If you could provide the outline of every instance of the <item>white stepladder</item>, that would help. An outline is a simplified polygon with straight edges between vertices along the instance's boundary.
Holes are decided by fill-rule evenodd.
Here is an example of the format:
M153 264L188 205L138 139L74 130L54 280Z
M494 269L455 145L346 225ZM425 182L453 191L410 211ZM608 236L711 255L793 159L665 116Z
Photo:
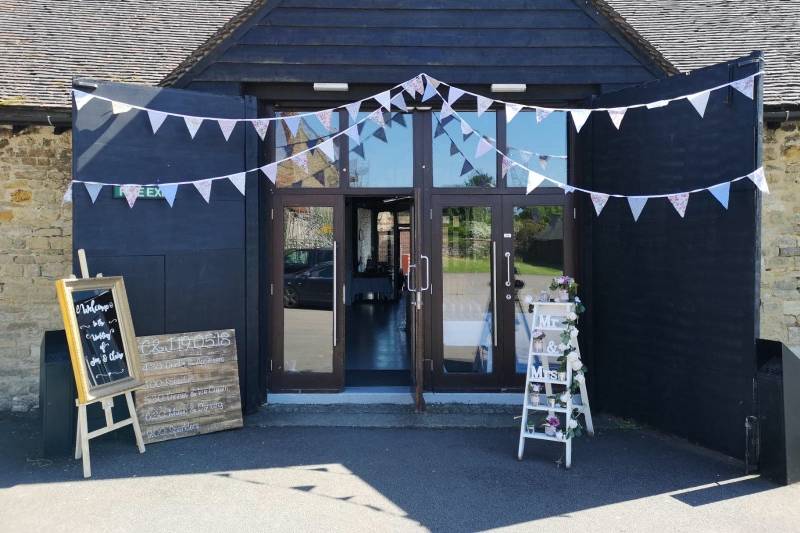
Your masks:
M557 347L562 343L561 334L569 328L565 321L566 317L575 310L575 304L571 302L535 302L531 331L539 331L546 335L539 346L532 334L529 349L518 451L518 460L523 458L525 439L533 439L546 440L565 444L565 468L571 467L572 437L567 437L565 431L551 435L543 431L537 431L535 425L528 424L531 413L547 413L547 418L554 416L559 418L559 422L565 429L574 411L584 416L587 434L593 435L594 431L585 381L579 379L579 394L570 394L575 374L569 363L564 371L560 371L560 363L556 360L564 354ZM575 351L580 358L579 348L575 341ZM551 370L551 363L556 368ZM554 387L558 389L554 394ZM557 400L564 398L563 402Z

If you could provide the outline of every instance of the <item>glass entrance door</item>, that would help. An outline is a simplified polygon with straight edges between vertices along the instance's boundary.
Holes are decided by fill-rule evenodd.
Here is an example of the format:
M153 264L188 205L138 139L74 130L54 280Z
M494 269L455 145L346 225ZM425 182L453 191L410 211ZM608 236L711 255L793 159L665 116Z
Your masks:
M273 352L272 389L277 390L338 390L344 386L343 357L344 351L342 298L344 287L343 282L342 225L343 199L337 196L280 195L272 211L273 225L273 240L272 253L284 259L273 262L271 293L272 309Z

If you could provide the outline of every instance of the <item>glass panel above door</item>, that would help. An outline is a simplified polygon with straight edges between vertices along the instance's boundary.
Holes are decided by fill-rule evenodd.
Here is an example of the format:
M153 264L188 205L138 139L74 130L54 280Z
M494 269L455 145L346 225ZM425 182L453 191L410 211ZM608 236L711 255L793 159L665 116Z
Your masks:
M480 134L496 139L496 114L492 111L485 112L479 117L476 112L457 111L475 132L467 134L462 133L461 122L452 115L442 118L439 112L432 112L433 150L433 186L438 187L496 187L497 154L494 149L488 150L479 157L475 157Z
M388 113L384 114L385 127L381 127L372 120L366 120L358 125L362 143L357 145L351 139L349 154L350 176L350 187L413 187L413 122L411 114L399 112ZM370 113L358 113L357 123L367 117Z
M553 112L537 124L536 113L532 111L522 111L507 126L507 147L506 154L513 160L539 173L549 177L561 183L566 183L567 177L567 128L566 112ZM512 187L525 187L527 183L527 171L517 166L512 166L507 175L507 186ZM556 186L545 180L540 187Z
M278 165L276 183L277 187L286 188L334 188L339 186L340 180L339 165L341 135L334 139L335 160L331 161L320 151L309 151L306 156L307 168L302 167L296 160L286 161ZM303 151L325 140L339 131L339 114L335 111L331 118L330 132L314 115L302 116L295 132L283 121L274 121L272 127L276 127L275 140L276 145L275 156L276 160L281 160ZM291 116L299 114L294 112L280 112L275 116Z

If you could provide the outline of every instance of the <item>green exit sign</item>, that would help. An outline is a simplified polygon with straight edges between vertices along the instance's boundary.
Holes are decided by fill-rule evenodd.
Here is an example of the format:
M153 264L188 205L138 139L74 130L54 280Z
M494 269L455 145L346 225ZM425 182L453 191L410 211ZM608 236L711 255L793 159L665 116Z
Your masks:
M144 186L139 190L138 199L162 199L163 195L159 187L157 186ZM121 186L113 186L113 198L125 198L124 194L121 191Z

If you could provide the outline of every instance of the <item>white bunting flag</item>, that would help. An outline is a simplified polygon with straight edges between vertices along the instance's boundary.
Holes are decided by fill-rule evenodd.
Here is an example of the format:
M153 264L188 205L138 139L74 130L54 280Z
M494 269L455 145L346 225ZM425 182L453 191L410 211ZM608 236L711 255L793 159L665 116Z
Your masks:
M425 78L427 79L429 84L432 84L434 88L438 88L440 84L440 81L426 74L425 73Z
M423 102L428 100L437 94L436 88L434 84L429 80L425 87L424 92L422 96L422 100Z
M327 158L331 161L335 160L334 159L334 146L333 139L328 139L317 145L316 145L315 149L320 151L324 153Z
M296 136L300 123L301 117L296 115L291 116L282 117L285 124L289 129L292 137Z
M549 162L549 156L545 155L539 155L538 159L540 165L543 170L546 170Z
M682 219L684 217L690 194L687 192L685 193L681 193L673 194L666 197L676 210Z
M112 108L112 114L118 114L127 112L131 110L132 106L128 104L120 102L113 101L111 102Z
M173 207L178 187L177 184L163 184L158 186L164 198L167 202L170 207Z
M549 109L537 108L536 109L536 116L537 124L540 123L550 115L553 111Z
M493 149L493 145L483 137L480 137L478 143L476 147L475 156L477 158L481 157L489 151Z
M646 104L646 108L649 109L653 109L667 106L670 102L669 100L658 100L660 101L653 102Z
M422 77L422 75L418 75L410 81L412 81L413 86L415 90L418 94L423 94L424 90L424 81Z
M277 163L270 163L259 168L269 180L274 184L276 183L277 167Z
M255 119L250 121L253 127L262 141L265 139L270 123L270 119Z
M84 183L85 186L93 204L95 203L102 188L104 184L96 183Z
M226 141L228 141L233 130L236 125L237 121L229 119L218 119L217 121L224 137Z
M604 207L609 199L609 195L603 193L595 192L591 192L590 195L591 199L597 215L599 216Z
M130 208L132 208L138 198L139 193L142 185L130 184L120 185L120 189L126 200Z
M575 189L575 188L569 185L565 184L561 184L560 186L564 191L565 194L572 193L574 193Z
M444 103L443 101L442 106L440 113L440 119L443 119L453 114L453 111L451 106L445 102Z
M634 220L637 221L648 199L647 197L637 196L632 196L627 198Z
M193 184L198 191L206 202L206 203L210 203L210 198L212 183L212 179L206 179L193 182Z
M148 117L150 122L153 134L157 134L156 133L167 117L167 114L163 112L154 110L147 110Z
M504 178L507 174L509 170L515 163L509 158L504 155L502 156L501 165L501 173Z
M370 113L369 118L373 121L380 127L385 126L385 120L383 114L383 109L379 108Z
M408 106L407 106L403 92L399 92L391 99L391 103L397 108L403 111L408 111Z
M448 96L447 100L448 104L452 106L460 97L464 95L465 91L462 90L456 87L451 86L449 89Z
M73 93L76 107L77 110L81 110L83 106L95 97L93 95L82 91L74 90L73 89Z
M229 175L228 178L231 182L244 197L246 193L246 172L241 172L235 174Z
M353 125L345 130L345 134L352 140L354 144L359 144L361 143L358 125Z
M358 101L347 104L345 107L349 115L351 120L355 121L359 112L362 101Z
M374 99L384 108L388 111L390 110L390 104L391 98L390 91L387 90L375 96Z
M626 112L626 108L622 107L623 108L618 108L608 109L607 111L610 117L612 122L617 129L619 129L622 121Z
M477 114L479 117L492 105L494 101L492 99L477 95Z
M325 129L327 131L332 131L332 122L333 112L330 108L325 110L317 111L316 116L319 121Z
M510 123L521 110L523 106L519 104L511 103L505 103L506 117L506 123Z
M307 157L307 152L300 152L292 158L296 165L301 168L307 173L309 172Z
M189 132L192 139L194 138L197 132L203 121L203 118L199 117L191 116L183 116L184 120Z
M72 182L70 182L62 197L62 206L68 203L72 203Z
M730 182L725 182L711 187L707 189L721 204L725 209L728 209L729 200Z
M470 136L474 131L472 127L462 118L460 122L460 125L462 134L465 138Z
M748 178L764 193L769 194L769 190L767 182L765 176L764 172L763 167L759 167L759 168L749 174L748 173Z
M545 176L537 173L529 169L527 183L526 194L529 194L536 188L545 180Z
M731 83L731 86L749 98L753 100L754 82L754 78L755 77L751 76L746 78L735 81Z
M579 133L591 114L591 110L585 109L574 109L569 111L572 118L577 133Z
M411 79L402 83L403 88L412 98L416 98L415 79Z
M710 94L710 91L705 91L688 96L687 95L687 99L699 114L701 118L703 117L706 109Z

